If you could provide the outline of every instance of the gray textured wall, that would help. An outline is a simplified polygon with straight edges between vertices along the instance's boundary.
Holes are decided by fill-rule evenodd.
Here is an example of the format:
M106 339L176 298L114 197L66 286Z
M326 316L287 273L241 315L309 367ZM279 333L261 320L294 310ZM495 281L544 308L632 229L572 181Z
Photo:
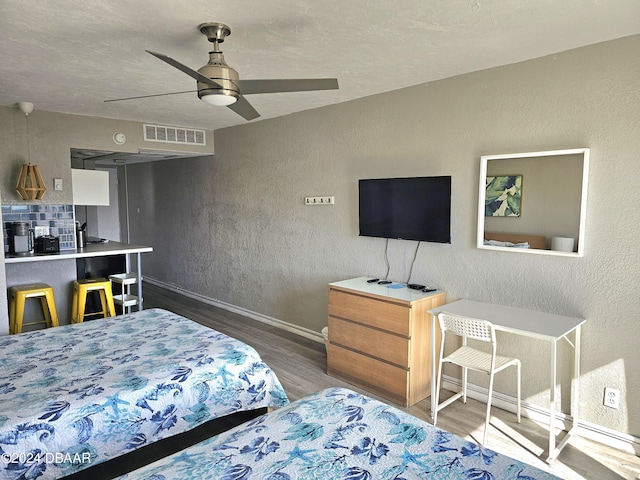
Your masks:
M358 237L357 181L361 177L444 175L453 176L452 245L421 244L411 280L445 289L449 300L465 298L588 318L583 334L583 369L580 400L583 420L631 434L640 435L640 398L640 357L637 352L639 297L638 215L640 171L637 160L640 149L640 69L637 60L640 35L516 64L469 74L316 110L216 131L216 158L155 163L130 169L131 208L141 210L133 239L145 242L155 238L156 253L146 271L148 277L267 316L317 331L327 323L327 282L363 275L384 276L384 240ZM584 258L553 257L477 250L475 244L479 165L480 155L570 148L591 147L591 163ZM548 404L548 344L506 335L501 338L506 355L519 355L523 361L525 398L541 405ZM390 241L391 280L406 281L416 243L403 241ZM620 388L623 400L619 411L602 407L603 387ZM304 207L303 196L335 195L335 206ZM513 377L499 383L498 389L513 395ZM562 343L559 359L570 364L571 350ZM568 390L562 389L562 405L567 410ZM569 373L566 368L560 377L566 381Z

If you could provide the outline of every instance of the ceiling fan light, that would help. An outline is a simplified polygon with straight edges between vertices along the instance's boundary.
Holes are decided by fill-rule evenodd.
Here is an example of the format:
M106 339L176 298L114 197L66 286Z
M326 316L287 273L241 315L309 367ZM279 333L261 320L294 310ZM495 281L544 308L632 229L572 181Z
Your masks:
M200 97L203 101L211 105L218 106L228 106L234 104L237 100L237 96L223 92L211 92L209 93L202 93Z

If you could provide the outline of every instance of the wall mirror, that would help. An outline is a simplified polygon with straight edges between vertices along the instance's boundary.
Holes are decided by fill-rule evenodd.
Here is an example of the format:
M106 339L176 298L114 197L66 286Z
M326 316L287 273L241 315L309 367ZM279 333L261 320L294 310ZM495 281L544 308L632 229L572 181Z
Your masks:
M477 248L482 249L527 253L578 257L583 256L589 157L589 148L482 156L480 170L477 243Z

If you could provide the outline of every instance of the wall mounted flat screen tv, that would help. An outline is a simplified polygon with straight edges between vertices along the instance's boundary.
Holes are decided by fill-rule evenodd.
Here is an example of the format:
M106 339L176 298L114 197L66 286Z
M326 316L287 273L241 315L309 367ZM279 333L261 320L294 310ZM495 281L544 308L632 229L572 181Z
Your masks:
M374 179L359 179L359 235L363 236L445 243L451 243L450 230L451 202L451 176Z

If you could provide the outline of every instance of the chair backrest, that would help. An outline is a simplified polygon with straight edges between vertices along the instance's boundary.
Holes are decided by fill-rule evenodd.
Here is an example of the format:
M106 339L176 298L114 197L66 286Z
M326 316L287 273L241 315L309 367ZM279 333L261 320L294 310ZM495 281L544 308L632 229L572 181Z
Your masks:
M495 345L495 332L491 322L452 314L446 312L442 312L437 315L442 333L449 332L464 338L468 338L491 343Z

